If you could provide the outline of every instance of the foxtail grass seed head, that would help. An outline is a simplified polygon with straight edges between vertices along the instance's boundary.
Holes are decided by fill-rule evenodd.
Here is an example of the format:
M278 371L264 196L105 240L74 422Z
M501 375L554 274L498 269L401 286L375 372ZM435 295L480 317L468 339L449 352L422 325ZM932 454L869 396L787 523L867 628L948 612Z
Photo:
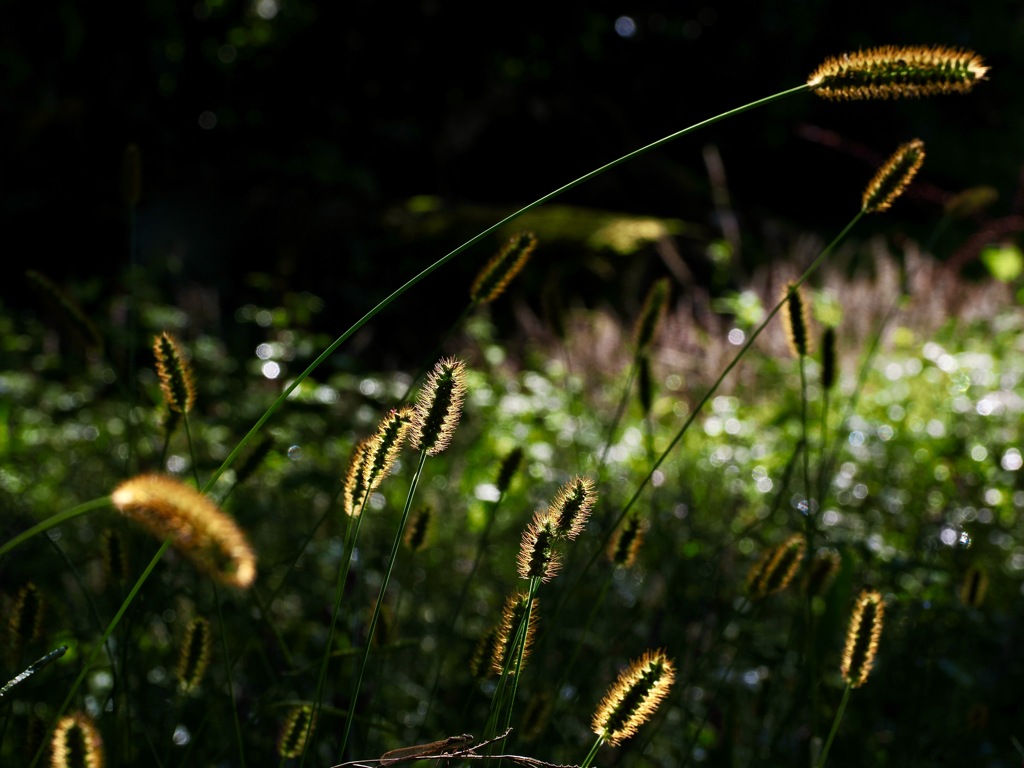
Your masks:
M614 746L634 735L642 724L650 718L667 694L674 680L674 665L661 650L648 652L622 672L599 705L592 722L592 731Z
M372 458L373 438L366 438L358 443L353 452L346 475L343 491L343 500L345 512L349 517L354 517L359 515L369 493L368 489L365 483L366 470Z
M507 665L508 674L514 675L519 649L515 641L524 620L526 620L527 609L531 604L529 596L524 593L518 593L508 597L503 609L502 619L495 637L491 659L491 672L500 676ZM538 600L534 597L529 613L529 621L527 625L522 656L522 664L525 664L531 650L536 630Z
M470 296L473 303L482 304L492 302L502 294L509 283L524 267L537 244L537 239L532 232L518 232L506 244L484 267L477 275L471 287Z
M979 186L966 189L950 197L944 204L944 214L952 218L965 218L977 215L997 201L999 197L998 191L994 187L988 186Z
M802 561L806 548L806 539L800 534L794 534L773 550L754 567L748 580L751 599L760 599L781 592L790 584Z
M492 662L499 654L500 626L494 626L478 639L470 664L470 671L474 678L482 679L497 673L493 671Z
M810 353L809 322L810 315L808 305L804 298L800 287L795 287L791 283L786 286L784 292L783 321L789 348L794 357L804 357Z
M816 552L811 560L805 581L805 591L812 597L822 596L827 592L839 570L841 563L841 555L834 549L821 549Z
M977 54L972 51L938 46L883 46L829 58L815 70L807 80L807 84L818 95L829 100L849 100L907 98L969 92L978 81L985 79L988 68Z
M176 673L180 692L185 693L196 689L202 681L210 662L213 642L209 621L202 617L195 617L187 626L180 650Z
M103 768L104 763L103 744L98 730L89 716L83 713L76 713L62 717L53 733L51 741L51 768Z
M313 709L308 703L290 708L283 724L277 743L277 750L280 758L296 758L301 756L306 747L308 737L312 736L315 728Z
M137 144L132 143L126 146L122 154L121 167L121 192L124 203L129 206L134 207L140 203L142 188L142 171L141 152Z
M523 450L520 446L516 446L502 459L495 484L499 493L503 494L507 492L511 484L513 477L518 470L522 462L523 456Z
M638 514L630 514L616 530L609 542L606 552L609 561L614 565L629 569L634 564L647 529L647 522Z
M15 598L8 624L11 657L14 664L18 663L23 651L37 641L42 633L42 622L45 609L45 601L42 593L33 582L27 582L19 590Z
M638 359L638 396L642 411L646 418L651 412L654 391L649 358L645 355Z
M556 495L548 510L548 516L553 519L557 537L567 539L571 541L576 539L585 527L596 500L596 494L593 481L588 478L576 476L564 485Z
M177 480L167 476L155 475L141 475L122 482L111 495L113 506L161 540L170 537L172 545L196 566L226 585L245 589L253 583L256 573L256 558L245 536L232 519L218 508L209 498Z
M454 358L444 358L437 363L431 372L416 404L413 420L413 446L416 451L425 451L428 456L436 456L447 448L459 420L466 391L466 372L464 362Z
M865 189L862 199L862 209L864 213L882 212L888 209L910 183L922 165L925 155L923 142L918 138L899 146L874 176Z
M108 581L121 584L125 583L128 579L130 570L129 560L123 536L117 531L113 529L107 529L104 533L102 539L103 568Z
M837 361L836 344L836 329L830 326L823 330L821 344L821 386L826 391L831 390L836 382Z
M670 290L669 279L661 278L652 285L647 295L640 315L634 329L634 342L636 354L642 354L647 351L657 334L667 313Z
M426 548L429 540L431 525L433 518L433 510L428 506L423 506L413 511L405 531L403 539L406 546L411 552L416 553Z
M264 434L254 445L250 444L248 450L244 452L235 469L235 484L241 484L254 475L274 447L274 439L270 435Z
M556 575L560 566L560 558L554 547L559 535L558 521L549 510L537 511L523 534L517 561L517 567L519 578L528 579L536 578L546 583Z
M192 410L195 397L195 388L190 365L182 353L178 343L174 337L166 332L154 338L154 353L156 360L156 366L164 399L169 409L177 413L186 414Z
M975 608L980 608L984 601L988 586L988 575L981 567L971 565L965 574L960 589L960 597L964 605Z
M883 598L879 592L865 590L859 594L852 613L841 664L841 673L845 682L853 688L863 685L870 673L876 656L883 623L884 609Z
M364 463L364 471L363 484L369 493L375 490L390 472L412 426L413 408L392 409L379 424L376 434L371 438L368 453Z

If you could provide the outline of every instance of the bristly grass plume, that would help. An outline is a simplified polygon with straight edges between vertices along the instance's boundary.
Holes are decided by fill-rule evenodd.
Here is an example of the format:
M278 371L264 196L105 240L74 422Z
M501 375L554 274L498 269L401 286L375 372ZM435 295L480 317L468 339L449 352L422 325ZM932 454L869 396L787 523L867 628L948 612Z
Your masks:
M614 746L633 736L642 724L647 721L667 694L674 680L674 665L661 650L647 652L621 673L598 707L592 721L592 731L605 741Z
M177 341L171 334L164 332L154 339L154 353L158 375L165 402L171 411L180 414L188 414L192 409L195 398L195 387L190 364L183 354Z
M860 593L852 613L843 654L841 669L842 676L849 686L855 688L865 684L872 669L877 652L883 624L884 602L880 592L864 590Z
M866 187L862 197L862 210L866 213L882 212L888 210L897 197L906 189L920 168L925 158L924 145L920 139L913 139L899 147L879 169Z
M198 687L204 676L209 665L212 653L212 645L213 641L209 621L202 617L194 617L188 625L180 649L178 662L175 672L179 684L179 688L183 693L191 691Z
M809 328L810 315L808 303L805 301L801 287L789 283L784 290L785 303L783 311L783 322L786 332L787 341L791 352L794 357L804 357L810 353Z
M90 717L83 713L79 712L64 717L59 721L51 739L51 768L103 768L104 762L103 742L98 731Z
M444 358L437 363L429 375L426 383L417 401L413 418L413 433L412 440L415 450L424 452L430 456L436 456L445 450L449 444L460 417L466 390L466 378L465 363L454 358Z
M471 286L470 296L473 303L480 304L493 302L502 294L509 283L523 268L537 245L537 238L532 232L518 232L506 244L484 267L478 274Z

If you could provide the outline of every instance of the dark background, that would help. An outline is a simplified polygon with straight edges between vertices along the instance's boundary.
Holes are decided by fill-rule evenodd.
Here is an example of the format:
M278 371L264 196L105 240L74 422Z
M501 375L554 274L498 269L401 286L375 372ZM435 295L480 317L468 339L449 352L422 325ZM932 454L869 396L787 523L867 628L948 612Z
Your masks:
M899 225L922 238L939 217L944 197L969 187L989 184L1000 193L990 215L1012 214L1022 160L1024 6L1010 2L864 4L801 0L735 3L564 2L501 4L428 1L414 3L202 0L196 2L81 3L7 3L0 43L4 142L0 154L7 247L16 259L77 290L85 306L106 313L103 298L120 292L128 258L126 212L119 193L119 162L127 143L141 146L145 188L138 211L139 258L151 284L206 286L226 313L248 300L268 305L287 291L310 291L326 300L321 322L339 332L405 279L482 228L463 208L482 205L494 219L616 156L713 114L801 83L826 56L882 44L940 44L973 48L992 66L991 77L970 95L915 101L832 104L805 93L768 105L676 142L568 193L562 201L590 208L681 219L717 230L701 149L712 141L721 154L749 263L772 257L759 243L773 225L830 239L859 207L860 192L877 162L915 135L925 141L929 156L914 195L899 209ZM429 315L450 278L462 306L465 284L496 244L488 243L436 279L426 296L408 298L407 308ZM427 237L399 214L416 194L438 196L451 215ZM979 228L967 221L936 249L946 259ZM16 278L3 291L14 305L25 299ZM860 236L894 224L884 217L864 223ZM621 15L636 23L631 38L615 32ZM577 259L571 251L545 253L547 259Z

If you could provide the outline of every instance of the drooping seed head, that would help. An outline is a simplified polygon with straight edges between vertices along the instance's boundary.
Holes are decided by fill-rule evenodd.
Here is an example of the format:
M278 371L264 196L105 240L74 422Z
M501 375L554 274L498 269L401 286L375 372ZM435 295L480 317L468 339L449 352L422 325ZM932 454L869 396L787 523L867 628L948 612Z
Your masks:
M368 493L375 490L390 472L401 449L404 445L412 425L413 409L408 407L392 409L379 424L376 434L370 440L368 451L364 463L362 483Z
M492 302L502 294L509 283L523 268L537 245L537 239L532 232L518 232L506 244L484 267L477 275L470 289L470 296L473 303L482 304Z
M555 543L559 536L557 521L548 510L541 510L536 512L522 536L521 545L517 559L518 575L524 579L537 578L546 583L557 574L560 566L560 558L555 549Z
M648 720L666 696L674 680L674 666L661 650L648 652L622 672L599 705L592 721L592 731L612 745L617 745L634 735L642 724Z
M812 73L806 82L817 95L832 100L882 99L925 96L969 92L977 82L985 78L988 68L977 54L971 51L937 46L883 46L829 58Z
M98 730L89 715L79 712L62 717L54 730L51 740L51 768L103 768L104 760L103 743Z
M562 486L548 509L548 516L554 520L555 532L556 537L575 540L585 527L597 497L593 481L588 478L577 476Z
M873 666L883 625L884 607L883 598L879 592L865 590L860 593L852 613L841 664L841 675L848 685L855 688L864 685Z
M366 469L372 457L373 438L366 438L357 444L353 452L346 475L343 492L343 500L345 512L349 517L354 517L360 514L369 494L369 490L365 484Z
M182 353L176 339L166 331L154 338L154 353L156 360L156 367L165 402L171 411L182 414L190 412L193 406L195 397L195 388L190 365Z
M979 566L971 565L965 574L960 590L960 597L964 605L975 608L981 607L985 598L989 581L987 573Z
M416 404L413 420L413 448L418 451L425 451L428 456L435 456L447 448L459 420L466 391L466 372L464 362L454 358L444 358L437 363L431 372Z
M752 599L760 599L781 592L790 584L802 561L806 548L806 541L802 534L794 534L773 550L755 566L748 578L749 591Z
M920 168L925 157L924 144L920 139L914 139L899 147L878 171L866 187L862 199L862 210L866 213L886 211L909 184Z
M314 715L312 706L308 704L304 704L291 707L285 719L277 743L277 750L280 758L295 758L300 757L305 749L308 739L315 729Z
M670 284L668 278L660 278L653 284L648 293L634 329L634 345L636 354L642 354L647 350L656 336L667 313L670 290Z
M191 691L198 687L209 665L212 653L212 636L209 621L201 617L195 617L187 626L180 649L176 673L180 692L185 693Z
M822 335L821 348L821 382L822 388L826 391L831 390L834 386L836 382L837 359L836 352L836 332L834 327L829 326L825 328Z
M256 576L256 558L245 536L232 519L218 508L208 497L172 477L157 475L142 475L123 481L111 495L112 504L122 513L143 527L160 540L170 538L173 546L199 568L228 586L245 589L251 585Z
M621 525L617 528L609 542L606 554L610 562L614 565L629 569L634 564L645 533L647 528L647 523L637 514L630 514Z
M804 298L800 287L794 287L791 282L784 289L783 321L790 350L794 357L802 357L808 355L810 351L809 328L810 313L808 305Z
M523 458L523 450L520 446L516 446L502 459L495 484L499 492L503 494L508 491L513 478L520 466Z
M506 668L510 675L515 674L519 649L515 641L529 611L529 619L526 629L521 664L525 664L531 649L536 629L538 601L535 597L532 601L526 593L516 593L507 598L503 610L502 619L495 637L491 659L491 673L501 675Z

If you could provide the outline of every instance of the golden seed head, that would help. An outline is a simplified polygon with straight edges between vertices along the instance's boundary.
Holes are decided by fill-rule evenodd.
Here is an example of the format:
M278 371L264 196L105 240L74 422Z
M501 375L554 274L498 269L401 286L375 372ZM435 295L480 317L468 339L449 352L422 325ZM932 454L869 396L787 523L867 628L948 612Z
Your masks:
M179 688L183 693L188 692L198 687L208 667L212 653L212 636L209 622L205 618L196 617L188 624L180 650L176 673L179 684Z
M668 692L674 680L674 667L662 650L648 652L622 672L599 705L592 722L592 731L612 745L616 745L635 734L641 725L649 719Z
M806 541L802 534L794 534L780 545L772 550L755 565L748 577L748 587L752 599L760 599L781 592L790 584L800 565L806 549Z
M435 456L447 448L459 420L466 391L466 371L464 362L454 358L444 358L437 363L431 372L416 404L413 420L413 445L415 450L424 451L431 456Z
M282 758L296 758L301 756L306 746L308 738L313 732L315 728L315 720L312 706L308 704L303 704L291 708L286 717L277 744L278 755Z
M495 484L499 492L503 494L508 491L515 474L518 470L523 458L523 450L520 446L516 446L502 459Z
M27 582L18 591L9 620L9 635L13 659L16 663L22 651L40 638L42 630L42 622L45 606L43 595L33 582Z
M507 243L484 267L477 275L470 289L470 295L472 302L480 304L492 302L501 295L511 280L522 270L537 244L537 239L532 232L518 232Z
M873 666L883 625L884 605L880 592L864 590L859 595L852 613L841 664L841 675L848 685L855 688L864 685Z
M116 508L161 540L170 538L173 546L199 568L228 586L247 589L254 581L256 573L256 558L245 536L232 519L218 508L209 498L175 479L160 475L142 475L124 481L112 492L111 501Z
M866 213L882 212L888 209L910 183L922 165L925 155L923 142L919 139L914 139L898 147L865 188L862 198L862 210Z
M804 299L801 288L790 283L784 289L783 321L790 350L794 357L802 357L808 355L810 351L809 326L810 316L808 303Z
M652 286L647 295L641 312L634 329L634 344L637 355L646 351L656 336L667 313L670 290L670 284L668 278L659 278Z
M533 518L523 534L517 561L518 575L524 579L538 578L543 582L549 582L557 573L560 566L560 558L554 547L559 535L558 521L549 510L541 510L536 512Z
M500 676L507 667L508 674L515 674L519 648L515 641L529 609L529 619L526 630L521 664L525 664L531 649L536 629L538 600L535 598L531 601L526 593L516 593L507 598L503 610L502 619L494 638L490 663L492 673Z
M190 365L183 355L175 338L166 332L154 338L154 353L156 360L156 366L165 402L171 411L183 414L190 412L193 406L195 397L195 389Z
M343 492L343 500L345 513L350 517L359 516L369 494L365 482L366 469L372 457L372 450L374 438L366 438L358 443L353 451L346 476Z
M574 541L585 527L596 500L596 494L593 481L588 478L576 476L562 487L549 507L548 514L554 521L557 537Z
M985 78L988 68L977 54L971 51L937 46L883 46L829 58L812 73L806 82L817 95L830 100L886 99L969 92L977 82Z
M85 714L80 712L62 717L54 730L51 741L51 768L102 768L104 763L103 744L100 735L91 718Z
M609 543L606 554L610 562L614 565L629 568L634 564L645 533L647 529L647 523L638 514L630 514L614 533Z
M986 572L978 566L972 565L967 569L960 590L960 596L963 603L968 606L978 609L983 604L986 594L989 580Z
M363 485L368 493L376 489L391 470L412 426L413 409L408 407L392 409L379 424L376 434L370 440L368 454L365 458L363 473Z
M832 389L836 382L837 361L836 344L836 329L830 326L824 329L821 342L821 380L822 388L827 391Z

